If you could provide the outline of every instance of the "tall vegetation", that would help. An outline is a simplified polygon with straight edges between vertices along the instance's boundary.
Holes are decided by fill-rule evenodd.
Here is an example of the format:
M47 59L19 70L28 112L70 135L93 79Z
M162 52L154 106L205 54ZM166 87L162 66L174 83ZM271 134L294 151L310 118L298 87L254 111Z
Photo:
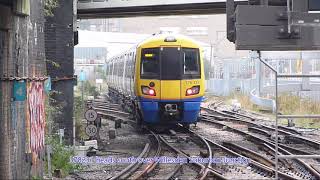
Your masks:
M53 14L55 8L58 7L58 0L44 0L44 10L45 16L54 16L54 12Z
M84 102L82 100L82 92L84 96L84 100L89 99L86 97L90 96L97 97L99 94L98 90L97 92L97 87L93 86L90 82L91 81L83 81L85 82L80 82L76 88L74 94L74 115L76 122L76 137L78 140L87 138L86 134L84 133L85 131L85 127L83 123L82 122L84 116L85 106ZM82 91L83 89L83 93Z
M313 101L312 99L306 98L302 98L299 96L288 93L282 93L279 98L279 108L281 113L284 114L299 114L303 115L308 114L320 114L320 106L319 102ZM297 126L308 128L320 128L320 121L317 119L295 119L294 121Z

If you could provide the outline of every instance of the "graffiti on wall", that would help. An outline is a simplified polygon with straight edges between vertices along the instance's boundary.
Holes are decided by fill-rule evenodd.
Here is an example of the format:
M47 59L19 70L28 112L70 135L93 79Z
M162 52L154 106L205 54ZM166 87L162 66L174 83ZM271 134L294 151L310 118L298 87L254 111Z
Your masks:
M43 82L30 82L28 85L27 91L28 111L28 121L29 125L27 125L29 130L27 130L29 138L29 142L28 146L29 152L35 153L38 154L43 148L44 150L45 140L45 100L44 87Z

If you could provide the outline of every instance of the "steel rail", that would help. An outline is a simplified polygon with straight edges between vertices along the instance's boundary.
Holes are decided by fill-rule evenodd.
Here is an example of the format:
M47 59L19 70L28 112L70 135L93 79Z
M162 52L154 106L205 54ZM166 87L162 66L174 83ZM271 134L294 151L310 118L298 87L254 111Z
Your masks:
M212 159L212 153L213 155L211 147L207 141L201 136L193 131L192 131L188 129L185 130L187 130L191 133L198 137L200 139L201 139L202 142L204 142L208 150L209 156L209 157L207 158ZM209 160L208 164L207 164L205 169L203 169L202 176L200 179L202 180L205 179L205 178L207 175L209 171L207 170L210 168L212 168L212 162L210 161Z
M207 138L204 139L211 144L220 148L230 153L231 154L236 156L245 158L245 156L243 156L240 154L231 150L224 146L212 141L213 140L211 140ZM250 164L256 167L264 170L268 172L268 173L275 174L273 169L269 167L254 160L250 159L249 164ZM291 176L281 172L279 172L279 175L282 177L286 179L297 180L299 180Z
M94 108L99 108L109 110L118 111L122 111L122 109L121 108L113 107L106 106L100 105L96 105L98 106L94 106Z
M279 129L278 131L284 134L299 137L297 138L302 138L302 139L307 141L311 141L311 140L303 138L305 137L300 136L298 136L302 134L301 133L295 130L287 128L288 127L281 126L277 126L280 128L285 130L281 130ZM257 120L258 119L250 116L249 116L238 113L233 112L229 111L225 111L223 112L233 113L239 116L242 116L253 120ZM274 127L270 127L265 125L261 125L251 122L247 122L253 125L261 126L268 129L275 131L275 128ZM320 142L314 141L310 143L316 142L317 143L316 146L319 146L320 144ZM279 119L281 116L282 115L278 115ZM217 113L219 113L218 110ZM237 118L237 116L234 117ZM301 117L303 116L302 114ZM313 117L312 114L311 116ZM295 134L299 134L297 135Z
M159 162L152 162L150 165L145 168L143 172L140 173L136 176L131 179L142 179L147 175L153 170L154 170L156 166L157 166ZM161 151L161 143L158 136L154 132L149 129L147 129L153 136L156 139L157 143L157 150L155 156L155 157L159 156L159 155ZM117 115L106 114L99 112L98 113L98 114L105 115L112 118L113 119L120 119L123 121L133 123L137 123L134 121L126 118L115 116ZM174 171L167 176L167 179L171 179L178 171L182 166L180 164ZM127 167L128 171L132 170L133 168L132 166L131 170L130 167ZM120 178L119 176L115 176L114 178L116 179ZM141 155L137 158L145 156L143 155ZM127 177L130 175L126 175ZM132 171L131 175L133 173ZM144 154L146 154L145 152ZM131 165L133 166L135 165ZM124 177L120 177L122 178Z
M285 130L278 129L278 132L282 133L286 135L291 136L295 138L304 143L306 143L311 146L317 149L320 149L320 142L306 138L300 135L297 135L293 133L289 132ZM237 121L259 127L261 128L261 127L269 130L276 131L276 128L271 127L264 125L251 122L241 119L235 116L232 117L234 118L230 118L227 120L232 120ZM211 109L208 111L214 111L214 112L219 114L224 115L225 113L220 112L216 110ZM213 116L215 115L210 115ZM219 116L218 118L220 118Z
M233 128L229 126L216 121L207 119L203 119L203 121L206 121L210 123L214 123L219 125L221 126L225 126L234 131L241 134L246 136L249 135L254 141L255 139L257 143L258 142L262 139L261 138L251 134L249 134L243 131ZM315 155L312 153L303 151L289 146L283 144L279 144L279 146L283 148L290 149L290 151L291 151L302 154L307 155ZM265 141L271 144L273 143L272 141L264 140Z
M228 128L237 133L244 135L248 137L250 137L249 140L252 138L256 140L255 142L264 143L265 143L272 146L276 146L273 142L263 139L253 135L240 130L229 126L225 124L218 122L212 120L204 119L202 120L211 123L220 124L218 125L224 126ZM301 164L311 173L317 178L320 179L320 174L307 164L302 161L298 159L296 160ZM292 155L291 153L284 149L280 147L278 147L279 150L286 153L287 154ZM279 171L278 173L280 173Z
M156 161L151 162L141 173L140 173L133 177L133 179L141 179L146 176L152 171L153 171L158 164L160 162ZM154 156L155 157L159 157L161 150L161 143L159 139L158 135L156 135L153 131L149 130L149 131L153 136L156 140L157 144L157 150Z
M94 107L93 109L95 110L104 112L109 113L117 114L125 116L129 116L131 114L121 111L110 110L102 108L98 108Z
M275 155L276 151L274 148L269 145L265 143L262 144L264 149L265 147L268 151L268 153L273 154ZM279 159L279 161L283 163L286 167L286 168L291 169L292 167L292 166L287 160L283 159ZM281 154L283 153L278 152L278 154L282 155Z
M191 161L191 157L187 155L183 152L169 144L162 136L159 136L160 140L165 144L176 152L176 153L180 154ZM226 180L227 178L222 175L215 170L211 168L208 168L211 173L216 177L219 179L223 179ZM199 172L203 172L203 170L207 167L201 164L196 162L193 162L191 163L201 168L201 171Z
M136 163L133 163L128 166L120 172L114 176L109 179L111 180L121 179L125 179L132 173L131 171L137 164L138 166L138 162L134 162ZM148 143L147 142L143 150L137 158L139 159L140 158L144 157L150 150L150 144Z
M268 159L261 155L251 150L236 144L228 142L223 142L223 145L243 155L260 163L272 168L273 167L275 166L275 163L269 159Z

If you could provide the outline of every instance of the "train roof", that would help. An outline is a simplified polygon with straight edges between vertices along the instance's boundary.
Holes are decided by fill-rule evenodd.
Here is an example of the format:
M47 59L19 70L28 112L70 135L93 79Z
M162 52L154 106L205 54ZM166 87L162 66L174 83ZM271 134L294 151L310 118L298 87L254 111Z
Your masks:
M205 43L203 43L199 41L197 41L187 36L179 34L167 33L159 33L161 34L156 34L149 37L143 40L129 49L127 49L116 55L115 55L108 59L110 63L111 62L115 60L115 58L120 57L120 56L133 51L138 47L139 48L152 47L167 46L177 46L193 48L200 48L204 45L208 45ZM171 41L166 42L166 38L167 40L169 38L170 40L170 38L175 40L175 42L169 42Z
M164 34L160 34L154 35L146 39L140 43L139 42L138 47L152 47L152 46L156 47L160 45L165 46L174 46L179 45L183 47L197 48L201 48L200 44L201 43L189 37L180 34L176 34L166 33Z

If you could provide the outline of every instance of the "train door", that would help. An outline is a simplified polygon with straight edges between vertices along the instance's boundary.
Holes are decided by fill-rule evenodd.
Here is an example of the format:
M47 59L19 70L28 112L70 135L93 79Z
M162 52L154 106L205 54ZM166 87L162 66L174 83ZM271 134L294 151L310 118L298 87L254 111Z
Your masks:
M181 47L166 47L164 46L160 48L160 70L161 88L161 92L160 99L163 100L180 100L181 98L180 92L181 90L181 71L182 67L180 59L181 59Z
M136 60L135 57L135 53L133 52L131 52L130 55L131 66L130 71L130 92L132 97L134 97L135 96L134 91L134 85L135 69L135 64Z

